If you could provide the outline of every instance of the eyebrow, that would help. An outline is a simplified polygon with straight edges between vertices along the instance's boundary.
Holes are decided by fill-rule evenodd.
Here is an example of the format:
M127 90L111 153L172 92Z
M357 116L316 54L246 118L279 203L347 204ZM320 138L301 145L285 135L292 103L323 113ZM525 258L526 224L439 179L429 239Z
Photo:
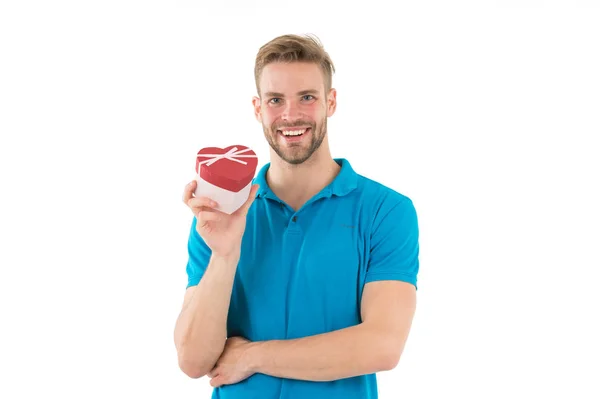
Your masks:
M308 90L304 90L297 93L299 95L305 95L309 94L311 95L315 95L319 94L318 90L310 89ZM267 97L284 97L286 96L282 93L274 92L266 92L265 95Z

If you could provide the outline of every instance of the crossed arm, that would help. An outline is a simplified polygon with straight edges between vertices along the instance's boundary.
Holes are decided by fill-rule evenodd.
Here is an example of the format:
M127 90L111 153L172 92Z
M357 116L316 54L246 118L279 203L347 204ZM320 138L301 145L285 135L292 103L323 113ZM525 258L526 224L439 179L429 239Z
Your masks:
M215 368L208 376L212 378L211 385L216 386L234 383L255 373L261 373L276 377L315 381L329 381L393 369L399 361L408 337L416 307L416 288L411 284L400 281L379 281L366 284L361 304L362 324L331 332L298 339L255 342L237 342L227 345Z

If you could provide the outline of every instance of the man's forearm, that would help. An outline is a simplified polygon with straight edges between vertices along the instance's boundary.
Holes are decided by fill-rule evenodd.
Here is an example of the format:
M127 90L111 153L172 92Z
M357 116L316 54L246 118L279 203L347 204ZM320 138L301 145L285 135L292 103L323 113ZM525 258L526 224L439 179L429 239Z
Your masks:
M239 253L234 256L223 258L213 256L200 282L194 289L193 295L189 301L183 308L177 320L175 331L175 340L180 366L189 376L200 377L208 372L217 361L223 350L227 336L226 325L232 290L233 283L239 259Z
M391 369L395 366L395 351L391 340L383 333L364 324L355 326L332 332L298 339L255 342L248 351L248 360L254 372L276 377L315 381L328 381L368 374Z

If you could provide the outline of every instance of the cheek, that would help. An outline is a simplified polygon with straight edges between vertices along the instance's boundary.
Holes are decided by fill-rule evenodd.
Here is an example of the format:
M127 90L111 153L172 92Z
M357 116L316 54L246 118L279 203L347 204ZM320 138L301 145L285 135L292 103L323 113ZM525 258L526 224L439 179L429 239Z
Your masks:
M262 119L264 124L269 125L278 118L279 112L275 110L268 108L264 108L262 114Z
M316 105L318 104L314 104L309 107L307 107L306 111L306 115L315 121L320 121L327 113L327 108L322 106L322 104Z

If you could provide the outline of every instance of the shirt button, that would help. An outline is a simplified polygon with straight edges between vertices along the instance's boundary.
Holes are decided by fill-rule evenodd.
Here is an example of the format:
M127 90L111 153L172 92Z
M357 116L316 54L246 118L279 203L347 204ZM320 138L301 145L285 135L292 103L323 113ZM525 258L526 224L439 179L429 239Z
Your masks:
M292 219L293 222L296 222L297 218L295 215Z

